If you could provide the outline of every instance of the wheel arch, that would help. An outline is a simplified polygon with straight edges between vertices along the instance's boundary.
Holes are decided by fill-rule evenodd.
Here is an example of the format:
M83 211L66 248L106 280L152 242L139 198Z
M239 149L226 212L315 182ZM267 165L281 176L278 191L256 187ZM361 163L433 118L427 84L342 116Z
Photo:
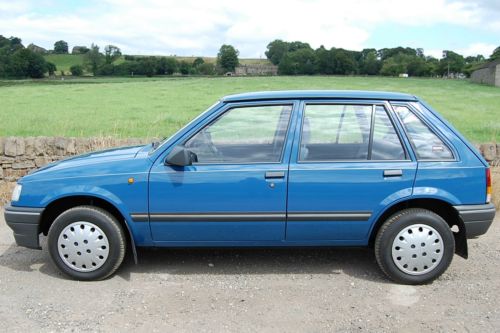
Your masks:
M387 219L398 211L409 208L421 208L426 209L435 213L444 219L452 229L455 240L455 253L467 259L468 255L468 250L465 226L458 213L449 202L441 199L431 198L412 198L398 202L388 207L379 215L374 224L370 233L369 245L373 246L378 231Z
M107 200L96 196L88 195L68 195L70 196L59 197L48 204L44 210L40 222L40 232L47 235L49 229L54 220L62 213L67 210L74 207L87 205L101 208L105 210L117 219L117 220L125 231L128 243L131 247L135 262L137 263L137 253L134 238L125 216L114 204Z

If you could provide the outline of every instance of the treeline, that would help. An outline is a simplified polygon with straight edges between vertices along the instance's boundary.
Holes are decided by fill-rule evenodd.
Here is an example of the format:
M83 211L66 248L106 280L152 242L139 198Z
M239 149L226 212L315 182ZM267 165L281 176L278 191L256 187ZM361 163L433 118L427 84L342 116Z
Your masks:
M20 39L15 37L6 38L0 34L0 78L24 78L28 77L33 78L43 78L47 72L52 76L56 70L56 65L46 61L43 56L23 46Z
M99 46L92 44L90 48L84 55L84 66L96 76L125 76L144 75L150 77L156 75L172 75L177 73L183 75L210 75L223 74L229 72L233 72L238 64L238 52L232 45L222 45L217 56L217 60L215 64L206 62L200 56L191 62L183 60L179 60L173 57L137 56L125 55L122 62L116 62L122 55L118 47L111 45L107 45L104 49L104 53L101 53ZM73 75L77 76L83 74L83 67L79 66L72 66L70 69Z
M73 76L81 76L85 68L96 76L128 76L141 75L150 77L157 75L172 75L178 73L184 75L212 75L216 74L216 66L211 63L207 63L200 57L191 62L183 60L180 61L173 57L136 56L126 55L122 58L125 60L116 63L117 57L116 52L110 56L108 52L101 54L97 46L92 45L89 51L84 54L84 66L76 65L69 68Z
M278 75L373 75L396 76L403 74L420 77L451 76L455 77L468 76L485 62L500 59L500 47L496 48L488 60L482 55L465 57L453 51L444 51L441 59L425 55L423 49L403 47L376 49L371 48L355 51L338 48L327 49L322 46L314 50L308 43L298 41L290 42L275 40L267 45L266 55L270 62L278 66ZM134 76L175 75L221 75L234 72L239 63L237 49L231 45L221 45L215 63L206 62L200 56L192 61L180 60L176 57L140 56L123 55L120 49L113 45L106 45L102 51L99 46L93 44L89 47L83 46L74 46L71 53L82 55L84 64L71 66L70 70L73 76L80 76L90 72L95 76ZM7 38L0 35L0 78L42 78L47 75L53 75L57 69L54 64L46 61L42 54L69 54L68 42L61 40L55 42L53 50L46 50L33 44L24 47L20 38L14 37Z
M275 40L267 45L266 57L273 63L278 66L278 73L284 75L314 74L333 75L374 75L395 76L406 73L410 76L433 76L458 75L463 74L469 76L471 72L486 61L485 57L481 55L465 57L453 51L443 51L443 59L438 59L424 54L424 50L420 48L415 49L407 47L385 48L377 50L372 48L368 48L361 51L353 51L340 48L327 49L322 46L316 49L311 48L309 44L298 41L294 42L288 42L280 40ZM500 58L500 47L495 50L489 60Z

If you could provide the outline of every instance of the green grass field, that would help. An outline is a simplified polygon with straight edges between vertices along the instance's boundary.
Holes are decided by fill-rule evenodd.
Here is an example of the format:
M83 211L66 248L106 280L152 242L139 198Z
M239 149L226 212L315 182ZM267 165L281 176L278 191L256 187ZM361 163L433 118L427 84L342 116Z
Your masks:
M58 81L0 81L0 136L78 136L83 137L96 136L133 137L151 138L170 135L224 95L249 91L299 89L352 89L398 91L418 95L427 101L439 111L467 137L476 143L492 141L500 142L500 88L473 84L465 80L409 79L370 77L276 77L156 78L93 78Z

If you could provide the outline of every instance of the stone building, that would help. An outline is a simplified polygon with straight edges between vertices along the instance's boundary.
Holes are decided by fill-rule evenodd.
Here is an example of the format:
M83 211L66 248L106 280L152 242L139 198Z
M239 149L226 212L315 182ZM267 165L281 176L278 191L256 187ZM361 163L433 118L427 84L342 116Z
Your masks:
M471 73L471 78L472 82L491 85L495 86L500 87L500 60L497 60L487 63L480 68Z
M36 45L32 43L28 45L27 48L28 49L36 53L44 54L47 53L47 50L44 48Z
M252 75L277 75L278 71L278 70L277 66L273 65L268 65L256 64L254 65L242 65L238 66L235 70L235 74L239 76Z

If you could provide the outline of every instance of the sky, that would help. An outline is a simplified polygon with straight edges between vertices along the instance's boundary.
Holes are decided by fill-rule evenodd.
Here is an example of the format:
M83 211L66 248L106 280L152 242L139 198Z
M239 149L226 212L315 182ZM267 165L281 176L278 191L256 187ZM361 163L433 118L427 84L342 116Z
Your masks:
M275 39L308 42L314 49L322 45L328 48L334 47L354 50L402 46L424 49L425 54L440 58L444 49L453 50L466 56L481 54L487 57L500 45L500 0L408 0L289 0L285 1L263 0L240 1L228 0L197 1L191 0L66 0L0 0L0 35L20 37L25 45L32 43L51 50L56 40L66 40L70 46L96 44L102 47L109 44L118 46L124 54L196 56L215 56L221 44L231 44L240 51L240 57L247 58L265 57L266 44Z

